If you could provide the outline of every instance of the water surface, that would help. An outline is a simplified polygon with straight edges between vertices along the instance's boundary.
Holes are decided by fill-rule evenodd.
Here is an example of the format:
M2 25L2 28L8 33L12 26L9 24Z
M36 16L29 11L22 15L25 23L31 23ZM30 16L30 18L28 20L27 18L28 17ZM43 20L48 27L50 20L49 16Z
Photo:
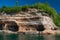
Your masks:
M0 33L0 40L60 40L60 35L38 35L26 34L10 34L2 33L4 34Z

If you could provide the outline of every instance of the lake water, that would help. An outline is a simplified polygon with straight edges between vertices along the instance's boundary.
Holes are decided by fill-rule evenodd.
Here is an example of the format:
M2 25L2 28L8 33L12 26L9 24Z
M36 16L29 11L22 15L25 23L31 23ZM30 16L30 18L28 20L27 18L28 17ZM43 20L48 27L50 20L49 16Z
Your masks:
M4 34L0 33L0 40L60 40L60 35L38 35L26 34L10 34L2 33Z

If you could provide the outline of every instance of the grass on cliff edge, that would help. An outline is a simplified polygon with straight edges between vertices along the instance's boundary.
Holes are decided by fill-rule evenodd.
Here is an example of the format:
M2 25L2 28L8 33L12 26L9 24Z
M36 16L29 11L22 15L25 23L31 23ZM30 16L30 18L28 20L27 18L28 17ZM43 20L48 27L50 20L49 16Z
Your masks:
M8 15L11 11L11 13L16 13L22 10L23 11L29 10L27 9L29 8L34 8L44 10L46 11L44 12L53 17L53 20L55 24L59 27L60 27L60 17L54 8L50 7L51 6L47 3L43 4L44 3L38 3L30 6L28 5L22 6L18 6L10 7L2 6L4 7L0 8L0 12L5 11Z

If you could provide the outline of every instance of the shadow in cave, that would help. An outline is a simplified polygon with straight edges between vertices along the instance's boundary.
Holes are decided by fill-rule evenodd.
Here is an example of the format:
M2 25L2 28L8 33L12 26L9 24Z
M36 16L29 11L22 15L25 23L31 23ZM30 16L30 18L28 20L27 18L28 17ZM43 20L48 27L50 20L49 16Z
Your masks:
M37 31L41 31L40 32L45 30L44 26L42 25L38 25Z
M7 27L8 29L9 30L15 32L19 31L18 30L18 25L14 22L10 22L12 23L9 23Z
M2 22L0 25L0 30L3 30L4 25L5 26Z

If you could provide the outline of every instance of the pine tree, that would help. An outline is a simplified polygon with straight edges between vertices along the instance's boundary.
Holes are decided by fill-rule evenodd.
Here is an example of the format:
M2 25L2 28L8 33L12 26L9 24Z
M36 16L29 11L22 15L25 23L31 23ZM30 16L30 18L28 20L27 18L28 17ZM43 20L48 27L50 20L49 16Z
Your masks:
M16 0L16 6L18 6L18 0Z

